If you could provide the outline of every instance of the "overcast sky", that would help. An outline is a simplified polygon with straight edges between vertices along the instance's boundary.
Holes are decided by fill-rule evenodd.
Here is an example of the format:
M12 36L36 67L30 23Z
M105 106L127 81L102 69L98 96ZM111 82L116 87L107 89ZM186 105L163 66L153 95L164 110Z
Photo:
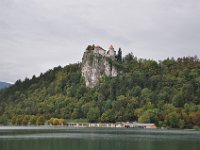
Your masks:
M84 51L88 44L97 44L106 49L111 43L117 51L120 46L124 55L132 51L135 56L142 58L148 58L158 60L162 60L168 57L173 57L192 56L197 55L200 59L200 0L110 0L0 0L0 81L5 81L14 82L18 79L23 79L27 77L31 78L33 74L37 75L59 65L64 66L70 63L80 62Z

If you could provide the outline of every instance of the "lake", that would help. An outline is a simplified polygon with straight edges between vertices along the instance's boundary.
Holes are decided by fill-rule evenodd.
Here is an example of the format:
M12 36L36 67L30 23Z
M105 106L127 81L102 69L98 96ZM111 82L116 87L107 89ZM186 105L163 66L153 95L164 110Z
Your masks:
M200 149L200 131L182 130L178 130L144 129L108 128L80 128L58 127L53 127L42 127L0 127L0 150L196 150Z

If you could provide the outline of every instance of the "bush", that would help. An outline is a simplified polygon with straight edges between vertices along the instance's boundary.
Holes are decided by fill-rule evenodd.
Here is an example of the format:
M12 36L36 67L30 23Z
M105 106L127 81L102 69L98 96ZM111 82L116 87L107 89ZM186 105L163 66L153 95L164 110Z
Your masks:
M61 125L61 126L65 124L65 120L64 119L52 118L49 120L48 119L48 124L51 125Z
M45 121L45 117L43 116L39 116L37 119L36 124L39 125L44 125Z

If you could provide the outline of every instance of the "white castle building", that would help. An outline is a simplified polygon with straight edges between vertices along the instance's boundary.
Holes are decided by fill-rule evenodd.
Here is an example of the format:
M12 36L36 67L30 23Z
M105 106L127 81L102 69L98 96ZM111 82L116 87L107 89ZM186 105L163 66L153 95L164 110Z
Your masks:
M99 54L103 56L115 58L116 54L116 51L115 51L113 46L111 45L109 46L108 51L107 51L100 46L99 45L95 45L94 48L93 52L97 54Z

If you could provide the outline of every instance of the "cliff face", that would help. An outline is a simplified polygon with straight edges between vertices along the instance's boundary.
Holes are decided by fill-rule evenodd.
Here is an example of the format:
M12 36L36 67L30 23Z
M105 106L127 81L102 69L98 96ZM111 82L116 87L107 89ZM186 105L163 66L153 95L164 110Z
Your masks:
M85 50L82 61L82 76L84 77L85 81L87 87L92 88L96 85L97 85L100 79L104 76L110 76L112 77L117 76L117 70L110 62L114 60L115 58L115 53L112 54L114 55L109 55L109 50L104 56L104 51L95 51L95 47L93 45L93 49L87 50L86 48L86 52ZM102 48L100 49L102 50Z

